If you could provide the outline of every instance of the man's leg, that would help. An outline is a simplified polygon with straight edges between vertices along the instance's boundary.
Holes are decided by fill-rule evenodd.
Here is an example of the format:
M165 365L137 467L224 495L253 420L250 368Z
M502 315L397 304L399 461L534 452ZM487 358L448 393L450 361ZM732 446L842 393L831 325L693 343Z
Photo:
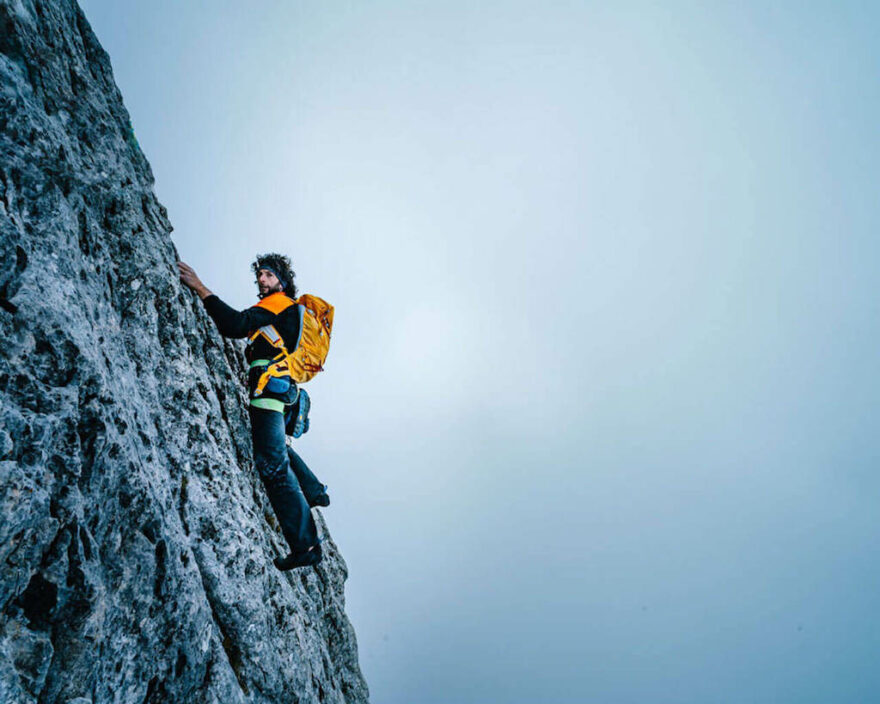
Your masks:
M288 446L287 451L289 463L304 494L309 506L324 505L329 505L329 498L326 493L327 487L321 483L305 463L293 449Z
M279 412L249 407L251 423L255 466L262 480L268 497L292 553L303 553L318 543L317 530L306 500L290 468L286 449L283 414Z

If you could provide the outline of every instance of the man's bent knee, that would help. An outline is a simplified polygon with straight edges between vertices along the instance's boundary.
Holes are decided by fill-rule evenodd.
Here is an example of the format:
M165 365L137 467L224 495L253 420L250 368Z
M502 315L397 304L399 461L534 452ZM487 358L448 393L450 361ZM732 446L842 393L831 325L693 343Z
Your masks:
M286 477L288 466L287 462L274 460L271 458L259 459L255 462L255 467L262 480L269 482L275 482Z

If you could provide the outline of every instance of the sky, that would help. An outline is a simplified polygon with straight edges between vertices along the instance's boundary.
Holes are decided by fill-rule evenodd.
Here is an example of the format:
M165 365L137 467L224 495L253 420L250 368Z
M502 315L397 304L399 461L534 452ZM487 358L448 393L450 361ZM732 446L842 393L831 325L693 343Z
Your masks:
M300 288L335 304L334 340L324 373L310 383L312 427L296 448L331 491L326 521L350 568L346 608L358 635L361 664L376 704L652 704L862 702L880 700L880 608L877 411L880 386L877 286L880 167L880 8L868 2L430 2L80 0L105 50L174 227L174 244L212 290L240 309L256 300L249 264L258 251L289 252Z

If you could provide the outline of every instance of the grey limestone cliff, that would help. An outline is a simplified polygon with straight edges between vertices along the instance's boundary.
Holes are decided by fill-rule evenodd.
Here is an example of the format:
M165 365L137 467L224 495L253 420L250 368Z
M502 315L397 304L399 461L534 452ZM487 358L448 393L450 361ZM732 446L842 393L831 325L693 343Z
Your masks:
M240 348L220 338L196 299L178 283L167 215L154 196L152 172L136 141L107 57L74 0L0 0L0 502L0 702L81 703L115 702L366 702L367 688L359 670L354 633L344 612L346 568L319 515L327 557L321 566L281 574L270 562L285 546L252 466Z

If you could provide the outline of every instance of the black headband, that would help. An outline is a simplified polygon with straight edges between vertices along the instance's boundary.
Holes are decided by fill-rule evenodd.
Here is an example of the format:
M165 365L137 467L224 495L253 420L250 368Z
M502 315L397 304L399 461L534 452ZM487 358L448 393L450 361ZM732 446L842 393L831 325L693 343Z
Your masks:
M273 274L278 279L281 284L283 289L287 288L288 284L284 277L279 274L273 267L266 265L260 265L257 270L265 270Z

